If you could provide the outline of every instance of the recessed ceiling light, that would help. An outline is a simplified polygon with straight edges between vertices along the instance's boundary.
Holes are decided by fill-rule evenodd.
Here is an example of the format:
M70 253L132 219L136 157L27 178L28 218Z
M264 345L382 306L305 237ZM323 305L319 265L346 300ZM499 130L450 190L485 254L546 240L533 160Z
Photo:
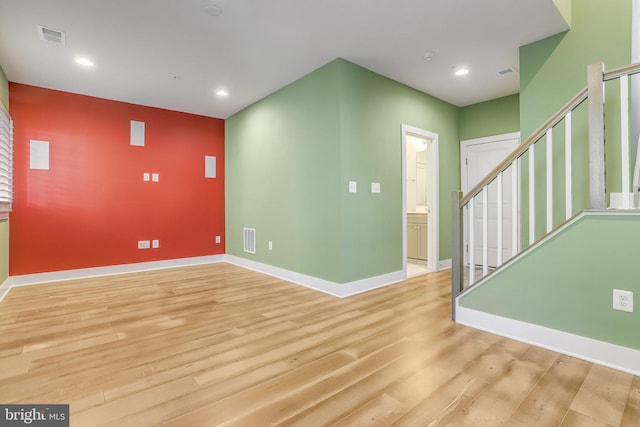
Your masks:
M75 61L78 64L87 67L93 67L94 65L94 63L90 60L86 58L76 58Z
M220 97L225 97L229 95L229 94L226 90L222 89L219 89L215 91L215 94Z
M454 69L454 74L457 76L463 76L468 74L469 73L469 69L465 67L459 67Z

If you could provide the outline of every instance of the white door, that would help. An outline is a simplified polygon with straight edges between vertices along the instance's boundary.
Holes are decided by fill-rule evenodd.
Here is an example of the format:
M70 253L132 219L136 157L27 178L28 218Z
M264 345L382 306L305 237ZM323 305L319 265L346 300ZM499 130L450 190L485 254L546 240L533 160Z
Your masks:
M520 144L519 134L509 134L464 141L461 142L461 184L462 190L465 194L471 189ZM513 172L510 167L503 174L503 189L502 194L503 206L502 241L503 262L512 256L513 221L518 219L512 218L512 203L518 203L518 200L512 200L512 177ZM489 267L497 267L497 233L499 225L497 221L497 185L495 181L488 187L488 261ZM483 255L482 250L483 234L482 217L483 213L482 196L474 198L474 248L468 248L468 236L464 236L465 252L465 260L469 250L474 250L474 259L476 264L482 264ZM469 220L465 216L465 221Z

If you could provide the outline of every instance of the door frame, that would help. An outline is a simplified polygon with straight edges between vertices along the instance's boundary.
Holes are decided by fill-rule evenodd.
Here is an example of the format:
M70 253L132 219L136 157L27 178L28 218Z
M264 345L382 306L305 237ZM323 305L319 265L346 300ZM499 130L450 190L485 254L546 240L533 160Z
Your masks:
M465 140L460 141L460 187L463 192L462 186L467 180L467 172L465 162L466 154L470 146L492 143L497 143L509 140L518 139L518 145L522 143L520 131L510 133L495 135L484 137ZM517 232L517 244L519 249L521 242L521 181L520 168L518 167L516 172L517 174L517 200L511 202L517 204L517 217L512 219L517 222L516 228ZM465 249L463 252L463 259L466 266L468 257L468 253ZM463 239L465 246L468 240L467 229L465 226L465 233ZM471 190L466 188L466 191Z
M637 161L638 151L640 151L638 144L640 132L640 75L636 74L631 77L631 138L631 154L635 153L637 157L631 156L632 161ZM631 59L632 63L640 62L640 0L633 0L632 7L632 33L631 46L632 44Z
M428 160L428 175L427 198L430 211L428 219L427 268L429 272L439 271L439 217L440 213L439 206L439 137L437 133L432 132L405 124L401 124L401 157L402 207L402 259L403 273L406 279L407 275L407 199L406 190L407 192L406 153L407 135L423 138L427 140Z

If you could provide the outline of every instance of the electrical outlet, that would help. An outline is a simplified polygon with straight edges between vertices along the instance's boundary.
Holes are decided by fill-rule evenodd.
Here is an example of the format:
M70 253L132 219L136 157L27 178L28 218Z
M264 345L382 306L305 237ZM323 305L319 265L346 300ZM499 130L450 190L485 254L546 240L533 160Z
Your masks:
M158 248L160 247L159 242L159 240L153 240L152 243L152 248Z
M143 173L143 181L150 181L150 174L148 173Z
M154 182L159 182L159 174L157 173L152 173L151 178L153 183Z
M613 292L613 309L622 311L633 312L633 292L629 291L620 290L614 289Z
M217 235L216 237L215 235L215 242L216 244L220 244L221 242L221 236Z
M268 250L271 251L273 250L273 246L272 241L268 241Z
M150 247L150 241L148 240L140 240L142 241L138 241L138 249L149 249Z

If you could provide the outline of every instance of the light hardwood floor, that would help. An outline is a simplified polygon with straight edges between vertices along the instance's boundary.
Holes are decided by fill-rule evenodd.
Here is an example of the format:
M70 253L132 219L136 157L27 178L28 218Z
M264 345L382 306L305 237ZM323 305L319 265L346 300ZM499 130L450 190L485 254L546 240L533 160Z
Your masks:
M450 321L450 272L420 276L402 283L344 299L340 299L225 263L16 288L0 304L0 403L70 403L72 426L323 426L544 426L640 426L640 378L559 354L455 324Z

